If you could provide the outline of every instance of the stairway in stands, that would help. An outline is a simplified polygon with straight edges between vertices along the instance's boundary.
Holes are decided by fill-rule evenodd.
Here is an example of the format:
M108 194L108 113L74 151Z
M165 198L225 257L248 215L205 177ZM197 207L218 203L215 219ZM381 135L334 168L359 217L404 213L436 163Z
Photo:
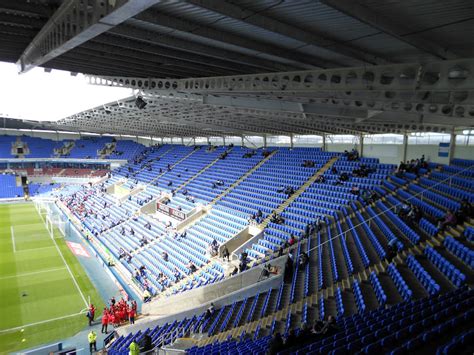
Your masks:
M274 150L257 164L253 167L250 169L230 186L224 191L219 195L214 198L210 203L211 206L217 204L220 200L226 196L231 192L243 181L256 171L263 165L273 157L277 152L277 150Z
M322 168L318 170L300 187L287 199L275 210L275 214L279 214L295 200L312 184L317 180L317 178L324 174L328 170L332 167L333 164L337 161L338 157L336 156L328 161ZM258 227L265 228L271 220L271 215L269 215Z

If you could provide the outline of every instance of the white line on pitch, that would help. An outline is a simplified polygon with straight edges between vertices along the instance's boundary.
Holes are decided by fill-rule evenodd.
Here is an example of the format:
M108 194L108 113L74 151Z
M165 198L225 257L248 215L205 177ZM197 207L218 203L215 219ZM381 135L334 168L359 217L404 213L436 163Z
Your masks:
M73 281L83 300L86 307L90 306L89 305L85 297L76 280L60 249L56 242L54 238L53 232L50 236L53 241L54 244L68 271L71 276Z
M63 270L67 269L64 267L60 267L58 268L54 268L48 269L32 272L25 273L13 275L8 276L0 277L0 280L13 278L20 277L29 276L44 273L62 270Z
M16 251L17 253L24 252L36 251L41 250L54 248L54 245L51 245L51 246L36 248L26 249L22 250L18 250Z
M2 330L0 330L0 334L22 329L23 328L33 326L50 322L58 320L60 320L73 317L84 313L80 312L79 312L77 313L68 315L51 319L37 322L32 323L16 327Z
M11 226L11 235L13 250L14 253L16 253L16 248L14 234L13 226Z

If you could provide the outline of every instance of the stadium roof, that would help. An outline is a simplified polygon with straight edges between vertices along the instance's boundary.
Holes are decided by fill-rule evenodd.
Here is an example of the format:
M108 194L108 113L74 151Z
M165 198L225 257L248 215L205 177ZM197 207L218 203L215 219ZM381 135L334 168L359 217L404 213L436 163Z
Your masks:
M175 1L141 0L68 0L63 2L55 0L1 0L0 5L0 61L18 62L21 72L39 66L89 74L92 84L132 87L148 104L142 111L135 106L135 97L102 106L49 124L48 128L94 132L165 136L201 136L255 134L380 133L414 131L443 131L474 126L474 3L470 0L442 1L420 0L407 1L349 0L293 1L259 1L251 0L229 1L201 0Z

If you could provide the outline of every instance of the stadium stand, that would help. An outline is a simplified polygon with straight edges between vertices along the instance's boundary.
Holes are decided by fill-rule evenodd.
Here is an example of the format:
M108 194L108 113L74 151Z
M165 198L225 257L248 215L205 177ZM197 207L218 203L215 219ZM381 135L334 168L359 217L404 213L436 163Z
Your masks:
M265 157L262 150L218 147L210 151L204 147L164 146L144 150L124 167L114 171L108 180L96 186L84 187L70 195L63 195L62 200L90 231L109 248L141 289L167 296L225 280L223 265L208 252L214 239L220 246L250 223L263 227L264 233L246 249L249 267L269 258L277 257L281 249L288 250L296 266L289 281L274 289L222 306L209 319L202 313L117 338L108 349L111 354L124 354L132 340L140 341L148 333L156 346L170 345L179 338L206 333L208 338L202 341L202 347L189 349L190 353L252 349L264 352L274 332L281 332L285 337L302 326L334 315L343 335L351 340L341 342L339 336L321 339L309 346L312 352L336 349L348 351L381 349L402 351L419 348L443 327L462 323L465 315L460 312L440 316L428 326L408 329L412 324L392 316L398 312L415 307L418 313L444 300L450 302L460 295L473 294L464 287L472 281L473 248L468 243L472 228L452 225L441 231L437 225L450 208L459 209L466 190L444 188L446 180L457 176L460 170L440 166L414 177L396 174L394 165L380 164L375 158L349 162L345 155L323 152L317 149L298 149L272 148ZM188 213L198 204L210 203L211 211L187 229L178 233L154 216L135 213L146 203L160 197L162 193L169 194L169 206ZM130 189L142 184L144 190L118 204L104 189L119 183ZM370 321L372 314L375 322L384 321L379 336L363 332L364 327L344 331L346 325L357 320L376 328ZM450 176L433 184L428 182L440 169ZM412 209L417 206L422 210L423 217L413 220L406 206ZM294 193L286 195L276 190L292 185ZM274 210L283 218L279 223L271 222ZM262 216L257 222L248 217L261 210ZM303 252L308 256L308 262L299 268ZM316 163L310 168L301 165L307 159ZM196 273L188 269L189 260L197 267ZM212 186L217 180L223 180L224 186ZM360 176L361 167L368 170L366 176ZM141 266L147 267L144 273L136 273ZM438 188L436 197L429 192ZM293 246L288 243L294 237L296 242ZM459 327L459 334L468 329ZM348 179L340 181L345 172ZM186 200L191 194L194 202ZM447 341L438 346L449 346ZM462 307L469 308L470 301Z

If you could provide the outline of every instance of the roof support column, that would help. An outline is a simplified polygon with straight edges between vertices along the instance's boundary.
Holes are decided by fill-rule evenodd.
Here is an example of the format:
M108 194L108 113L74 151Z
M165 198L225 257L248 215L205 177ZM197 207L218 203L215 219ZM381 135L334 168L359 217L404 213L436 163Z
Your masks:
M225 136L222 137L223 141L223 146L226 146L226 141Z
M449 165L454 158L456 145L456 135L454 129L454 127L450 135L450 144L449 157L449 161L448 163Z
M290 148L293 149L294 145L294 136L292 132L290 135Z
M181 137L181 145L184 145L184 139L185 138Z
M359 140L360 144L360 152L359 156L362 157L363 157L364 147L364 134L360 134Z
M267 136L265 133L263 136L263 144L264 148L267 148Z
M243 134L241 137L241 146L244 147L245 146L244 141L245 137Z
M324 132L322 135L322 149L323 151L327 151L326 136L326 135Z
M403 135L403 147L402 156L402 160L404 163L407 159L408 141L408 134L405 132Z

